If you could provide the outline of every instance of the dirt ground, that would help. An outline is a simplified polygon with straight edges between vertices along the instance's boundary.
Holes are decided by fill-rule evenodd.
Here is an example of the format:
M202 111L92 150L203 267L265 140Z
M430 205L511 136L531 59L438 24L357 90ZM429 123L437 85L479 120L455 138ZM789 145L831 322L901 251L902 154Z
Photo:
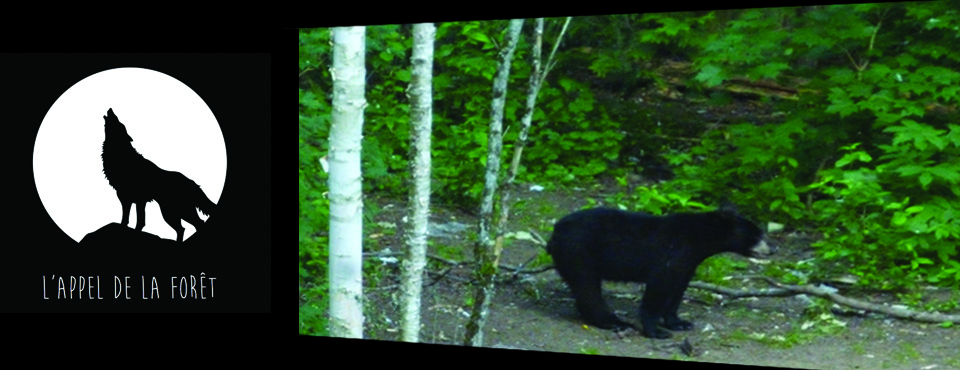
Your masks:
M803 314L811 299L803 297L783 297L731 299L695 288L687 289L679 317L695 322L693 331L673 333L673 337L665 340L650 340L633 331L616 333L587 326L580 320L568 289L553 269L535 274L522 274L498 285L484 332L484 345L495 348L607 355L616 356L813 369L960 369L960 329L900 320L877 314L843 315L825 315L812 319ZM460 345L471 302L470 266L451 268L435 261L428 264L431 272L423 290L421 342ZM524 189L517 197L508 232L534 230L547 240L556 219L583 206L588 193L595 199L604 199L592 190L532 191ZM366 317L364 338L399 341L399 269L388 260L377 270L375 282L365 281ZM431 217L432 229L430 253L452 260L472 260L470 241L476 237L475 217L437 207ZM400 202L377 200L379 209L365 250L402 251L401 229L405 210ZM604 283L604 297L619 316L629 322L640 324L637 313L643 285L624 283ZM539 246L531 241L514 239L504 249L502 263L512 266L529 261L539 250ZM799 260L810 256L809 242L785 246L771 260ZM768 288L760 280L727 280L727 287ZM858 297L876 303L897 303L893 296ZM948 298L950 291L928 289L923 293ZM684 351L681 345L686 339L693 351ZM760 265L751 265L751 271L759 271Z

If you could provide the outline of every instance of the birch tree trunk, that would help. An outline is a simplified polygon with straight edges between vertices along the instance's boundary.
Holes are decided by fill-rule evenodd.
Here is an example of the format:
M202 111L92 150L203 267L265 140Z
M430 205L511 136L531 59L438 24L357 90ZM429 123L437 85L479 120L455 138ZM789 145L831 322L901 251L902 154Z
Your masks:
M361 147L363 114L366 103L364 96L365 80L365 27L339 27L332 29L333 49L333 65L331 72L333 83L333 108L330 133L330 147L328 158L330 167L328 183L330 204L329 261L328 275L330 287L330 335L337 337L362 338L363 321L362 304L362 205Z
M482 329L489 311L489 304L494 294L494 278L497 272L497 257L494 252L494 244L490 234L490 225L492 225L493 199L496 192L502 149L502 122L511 62L523 23L522 19L510 21L509 30L505 38L504 47L500 51L498 64L493 86L490 128L488 139L488 153L484 188L482 192L479 220L479 236L474 251L478 263L475 273L478 283L475 292L474 304L470 319L466 326L466 330L464 344L470 346L482 346Z
M402 312L402 341L417 342L420 328L420 310L423 273L426 261L425 259L430 199L432 105L432 79L435 26L431 23L413 25L412 75L408 93L411 104L411 165L412 181L408 206L407 225L404 232L406 248L402 266L401 308Z
M552 66L555 53L572 18L568 17L555 43L554 47L543 71L541 71L541 60L542 38L544 22L543 18L536 19L534 29L533 52L531 56L531 63L532 69L530 79L525 112L521 120L521 130L515 143L513 156L501 194L500 216L495 230L496 238L494 249L495 262L498 266L503 245L505 230L509 216L510 201L523 150L526 143L538 94L543 82Z

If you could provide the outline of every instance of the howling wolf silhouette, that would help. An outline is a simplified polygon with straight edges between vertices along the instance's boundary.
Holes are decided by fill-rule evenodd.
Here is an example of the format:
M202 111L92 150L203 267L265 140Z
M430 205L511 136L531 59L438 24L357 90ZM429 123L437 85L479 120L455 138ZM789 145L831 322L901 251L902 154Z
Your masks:
M145 223L145 203L155 200L159 204L164 219L177 233L177 241L182 242L184 230L180 219L185 220L199 230L204 223L198 216L197 209L207 216L214 211L215 205L203 192L196 183L179 172L163 170L135 150L131 144L132 140L125 128L110 107L105 117L105 136L102 155L104 173L109 183L116 191L122 206L122 225L128 226L131 203L136 204L138 217L136 230L141 231Z

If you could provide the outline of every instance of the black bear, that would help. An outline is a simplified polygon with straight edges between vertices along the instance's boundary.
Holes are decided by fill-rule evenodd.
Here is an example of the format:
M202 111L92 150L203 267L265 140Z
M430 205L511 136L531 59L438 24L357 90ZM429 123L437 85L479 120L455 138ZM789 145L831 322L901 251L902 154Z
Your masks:
M556 270L572 291L579 312L586 322L599 328L619 330L636 327L619 319L606 304L601 295L601 280L617 281L646 282L646 288L640 307L640 318L643 336L662 339L671 337L669 333L657 327L661 319L664 327L671 330L692 330L692 323L678 318L677 312L684 293L699 264L709 257L724 252L733 252L746 256L761 257L774 252L765 242L762 229L740 216L732 205L724 205L717 211L702 213L681 213L664 216L652 216L647 214L600 208L579 211L566 216L557 222L547 248L554 261Z

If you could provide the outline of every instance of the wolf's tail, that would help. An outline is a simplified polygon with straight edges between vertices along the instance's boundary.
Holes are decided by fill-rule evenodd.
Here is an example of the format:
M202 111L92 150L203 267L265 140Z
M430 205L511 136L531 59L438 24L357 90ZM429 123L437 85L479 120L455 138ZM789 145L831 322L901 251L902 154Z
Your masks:
M195 192L193 196L196 206L204 215L209 216L213 213L216 206L205 194L200 188L199 186L194 186Z
M216 206L206 195L201 189L199 185L195 182L181 173L168 171L172 177L172 181L169 185L174 188L178 189L178 193L181 199L186 203L197 208L205 215L209 216L213 213Z

